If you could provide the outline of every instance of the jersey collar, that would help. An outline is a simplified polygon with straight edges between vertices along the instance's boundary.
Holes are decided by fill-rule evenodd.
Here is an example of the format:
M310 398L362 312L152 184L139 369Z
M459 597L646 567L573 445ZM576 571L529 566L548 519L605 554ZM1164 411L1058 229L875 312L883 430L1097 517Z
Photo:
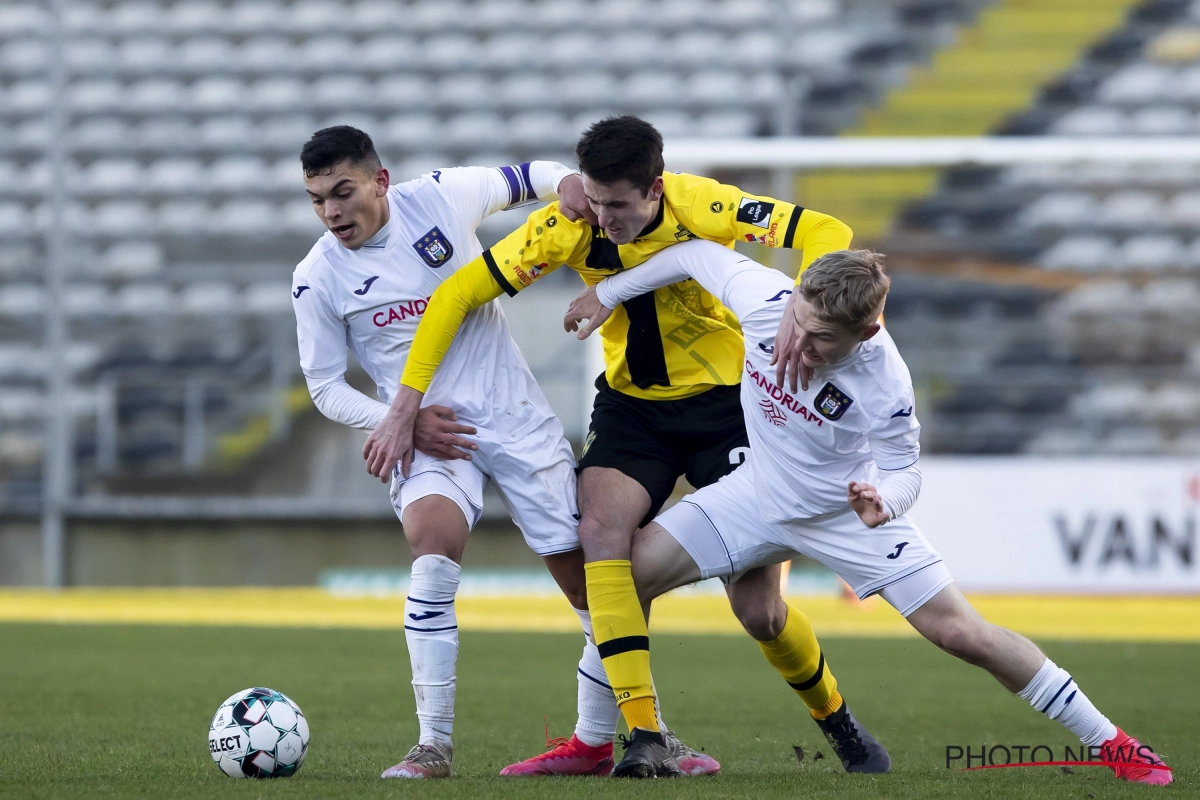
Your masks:
M655 216L649 224L639 232L635 239L639 239L647 237L659 227L660 227L664 219L665 211L665 196L660 196L658 210Z

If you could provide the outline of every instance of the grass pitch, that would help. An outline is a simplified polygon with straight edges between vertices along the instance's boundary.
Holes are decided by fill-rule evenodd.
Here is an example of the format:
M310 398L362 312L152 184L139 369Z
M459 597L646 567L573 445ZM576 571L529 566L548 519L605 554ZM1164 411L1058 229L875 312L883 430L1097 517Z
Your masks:
M746 637L657 634L652 658L668 721L689 743L720 758L724 772L715 778L633 783L602 779L500 779L496 773L506 764L541 751L544 713L554 735L569 735L574 720L575 668L581 643L579 635L463 632L461 645L455 779L430 783L383 781L377 777L415 742L417 732L403 635L397 631L0 624L0 795L7 797L521 797L921 797L1042 797L1195 796L1200 782L1200 694L1195 687L1200 644L1043 643L1112 719L1168 757L1177 782L1166 789L1119 784L1104 768L961 771L945 769L946 745L1049 744L1059 753L1077 740L1001 689L987 676L914 639L823 639L825 653L852 707L893 754L893 774L877 777L845 776L798 701ZM206 753L207 724L220 702L235 690L262 684L286 692L301 705L312 725L312 747L301 773L287 781L234 781L221 774ZM798 763L792 746L801 745L807 757Z

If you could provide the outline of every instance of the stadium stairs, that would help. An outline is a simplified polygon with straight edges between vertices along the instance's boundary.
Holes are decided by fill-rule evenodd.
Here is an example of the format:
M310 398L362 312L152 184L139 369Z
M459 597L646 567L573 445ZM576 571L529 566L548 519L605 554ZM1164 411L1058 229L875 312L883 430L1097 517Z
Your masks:
M981 135L993 129L1005 117L1029 104L1044 83L1068 67L1084 48L1118 26L1133 0L1003 0L980 13L974 23L961 29L953 43L937 52L928 66L911 67L909 81L888 93L879 107L866 111L861 121L842 133L847 136L898 136ZM939 175L937 170L830 170L811 173L800 178L798 190L803 203L839 217L850 224L862 241L878 241L902 207L933 190Z

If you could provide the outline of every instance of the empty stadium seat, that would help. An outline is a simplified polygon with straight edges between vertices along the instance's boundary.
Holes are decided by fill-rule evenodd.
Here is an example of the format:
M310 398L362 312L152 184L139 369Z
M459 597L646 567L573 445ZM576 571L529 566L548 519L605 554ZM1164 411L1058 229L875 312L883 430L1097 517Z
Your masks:
M1117 192L1104 199L1100 204L1096 220L1100 225L1110 230L1127 231L1150 229L1161 227L1166 223L1165 208L1158 194L1145 191L1132 190Z
M1130 269L1158 271L1185 266L1187 259L1185 247L1179 239L1170 235L1143 235L1131 237L1124 242L1120 249L1119 262L1122 267Z
M256 190L260 192L269 181L268 169L261 159L253 156L236 156L219 159L213 163L210 172L211 186L217 191L238 193Z
M1114 242L1109 237L1094 235L1076 235L1062 238L1039 256L1038 260L1041 266L1052 269L1065 269L1087 271L1119 268L1121 264Z
M123 40L118 47L118 66L123 70L133 74L144 75L153 75L165 69L170 69L174 55L174 49L168 40L156 35Z
M1091 106L1077 109L1066 114L1051 126L1051 132L1062 135L1101 136L1113 136L1125 134L1130 126L1125 113L1119 109L1107 106Z
M289 72L300 68L301 53L285 37L274 35L248 38L237 51L236 62L242 69L258 73Z
M394 34L380 34L369 38L356 48L360 67L374 71L391 71L420 66L419 57L419 48L415 40L410 37ZM508 50L506 59L499 63L506 66L512 63L512 53L521 51Z
M1097 90L1097 97L1107 103L1142 105L1149 101L1166 99L1174 94L1176 87L1176 71L1167 66L1138 63L1120 70L1107 78Z
M104 194L137 192L141 190L143 183L143 171L138 161L131 159L102 159L91 164L83 173L82 187L93 193Z
M168 235L193 236L208 233L211 228L209 223L210 207L206 202L192 198L187 199L169 200L160 205L157 210L157 225L159 230Z
M276 237L281 219L279 210L274 204L267 201L247 199L235 199L222 204L215 212L212 223L217 231L230 235L261 239Z
M224 70L236 64L237 55L229 40L223 37L211 36L202 36L184 41L179 47L175 55L174 68L189 74L202 75Z
M1061 227L1068 228L1088 227L1094 224L1099 210L1097 201L1091 194L1082 192L1052 192L1043 196L1020 212L1017 219L1019 225L1029 228Z
M229 116L227 117L212 117L204 120L199 127L198 143L203 146L217 150L242 150L254 144L256 131L253 121L248 118L240 116Z
M1181 106L1161 105L1142 108L1132 113L1129 120L1131 133L1142 135L1178 136L1195 132L1194 118L1190 110Z
M235 314L240 311L240 294L228 283L208 282L187 285L179 294L176 308L179 313L201 316L221 316Z
M256 283L246 289L244 297L244 307L247 312L254 313L277 314L291 314L292 310L290 294L291 290L287 283ZM310 208L307 209L309 218L320 227Z
M306 40L299 54L300 61L306 71L337 71L359 66L359 55L357 46L349 37L337 35L317 35ZM336 12L336 7L326 4L330 8Z
M115 277L123 279L144 278L153 274L160 270L164 264L163 248L154 241L124 241L111 244L101 256L99 265L105 277ZM156 215L149 215L145 225L149 228Z

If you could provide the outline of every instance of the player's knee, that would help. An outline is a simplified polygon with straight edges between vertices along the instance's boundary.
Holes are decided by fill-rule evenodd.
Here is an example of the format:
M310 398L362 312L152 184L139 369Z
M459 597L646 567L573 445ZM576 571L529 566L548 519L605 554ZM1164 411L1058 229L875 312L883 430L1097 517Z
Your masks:
M786 609L782 613L772 605L748 605L734 608L735 614L749 635L758 641L767 642L777 639L782 633L786 620Z
M933 637L935 644L948 653L970 663L978 663L985 656L986 633L977 622L967 619L953 618L945 621L936 631Z
M590 560L597 560L629 558L631 544L632 532L624 530L601 517L585 516L579 521L578 534L585 553Z

